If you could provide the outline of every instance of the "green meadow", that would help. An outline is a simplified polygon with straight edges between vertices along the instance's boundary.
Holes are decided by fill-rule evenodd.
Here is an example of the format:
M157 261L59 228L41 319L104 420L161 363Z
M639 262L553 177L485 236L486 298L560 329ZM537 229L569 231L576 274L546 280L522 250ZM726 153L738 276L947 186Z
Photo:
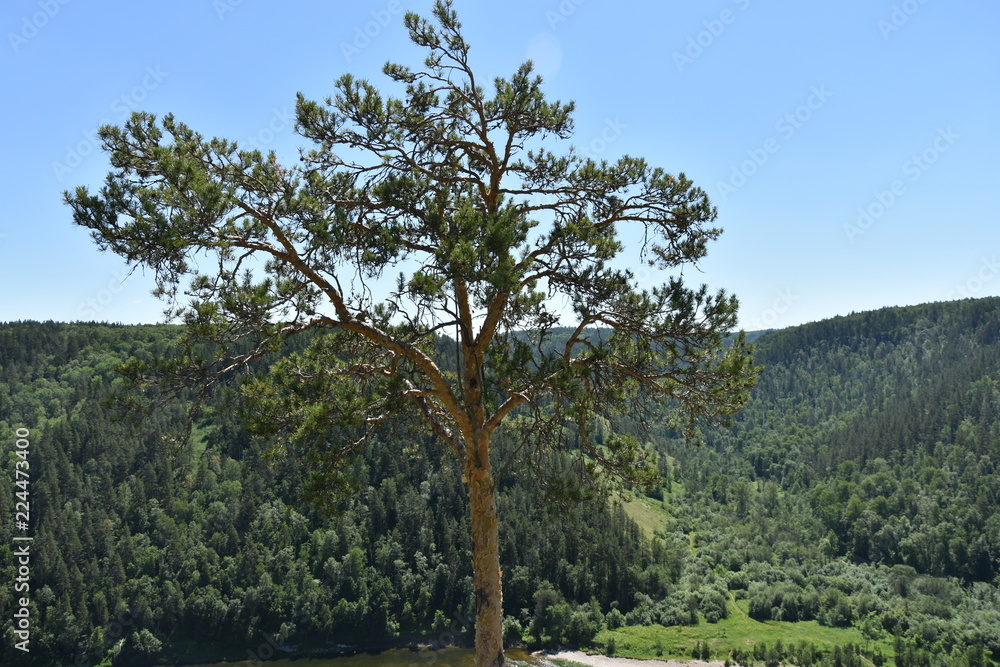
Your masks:
M735 649L752 649L754 644L774 645L780 640L785 647L797 646L803 643L812 644L820 654L829 654L835 646L855 645L860 647L863 657L880 653L889 658L892 654L892 643L887 641L872 641L865 638L857 627L839 628L824 626L815 621L796 622L758 621L749 618L746 613L747 601L729 601L730 616L714 624L703 622L695 626L680 626L666 627L656 624L649 626L628 626L612 630L603 630L594 638L597 645L607 647L613 639L616 656L645 659L662 658L691 658L692 650L700 643L708 644L712 659L723 660Z

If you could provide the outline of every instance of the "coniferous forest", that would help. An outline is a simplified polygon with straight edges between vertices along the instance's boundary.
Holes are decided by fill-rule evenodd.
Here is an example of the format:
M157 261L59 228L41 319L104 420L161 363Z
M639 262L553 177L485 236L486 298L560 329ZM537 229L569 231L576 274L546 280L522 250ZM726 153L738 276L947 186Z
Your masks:
M1000 469L1000 298L885 309L759 334L754 359L764 368L750 401L731 427L705 429L701 446L688 445L678 433L655 428L643 436L663 475L661 488L629 504L593 492L576 501L539 484L531 468L511 465L499 484L506 640L537 646L607 646L620 628L717 624L734 613L762 622L803 622L856 630L862 642L836 651L808 646L752 647L738 654L705 653L741 664L987 665L1000 655ZM31 577L31 655L15 650L16 527L6 518L0 529L0 664L130 665L246 658L264 642L277 654L423 641L462 642L471 638L472 596L467 502L457 469L432 437L415 430L386 431L351 463L346 483L353 491L325 512L304 495L309 471L295 458L275 457L246 431L238 397L239 377L229 378L203 396L181 393L137 420L113 397L126 393L119 367L128 360L169 356L179 330L173 327L23 322L0 325L0 423L5 463L0 474L0 515L13 518L18 500L16 430L30 430ZM628 418L599 425L598 433L642 434ZM633 521L638 503L661 513L654 528ZM500 435L500 456L519 446ZM572 487L574 474L569 468L557 479Z

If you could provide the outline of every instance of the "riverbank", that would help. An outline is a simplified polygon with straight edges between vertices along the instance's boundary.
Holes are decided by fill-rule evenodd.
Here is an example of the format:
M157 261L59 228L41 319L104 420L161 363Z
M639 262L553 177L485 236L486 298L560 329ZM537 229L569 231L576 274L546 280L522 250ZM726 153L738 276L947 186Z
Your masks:
M349 656L331 657L321 657L311 656L294 658L285 656L275 659L242 660L221 662L216 661L197 665L186 665L186 667L475 667L475 653L473 649L467 648L449 647L434 649L427 646L420 648L414 646L406 649L397 648L379 652L360 652ZM543 663L537 658L520 649L510 649L505 652L509 662L535 667L541 663L552 667L552 663Z
M292 659L286 657L277 659L227 662L212 662L188 667L471 667L476 663L473 649L451 647L435 650L425 649L394 649L377 653L359 653L346 657L308 657ZM563 650L553 651L541 651L530 654L518 649L511 649L506 652L509 662L540 667L556 667L554 660L564 660L592 667L724 667L724 662L710 661L667 659L655 659L643 660L631 658L591 655L578 651Z
M557 651L540 653L539 656L550 660L555 659L568 660L593 667L724 667L724 661L711 661L693 660L687 661L672 659L656 659L642 660L638 659L588 654L578 651L561 650Z

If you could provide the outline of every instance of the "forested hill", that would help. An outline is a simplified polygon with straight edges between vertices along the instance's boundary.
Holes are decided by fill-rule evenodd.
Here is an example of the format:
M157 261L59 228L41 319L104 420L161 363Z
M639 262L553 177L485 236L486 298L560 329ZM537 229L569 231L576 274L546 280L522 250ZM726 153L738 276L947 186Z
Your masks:
M995 468L1000 456L1000 299L992 298L873 311L792 328L763 336L757 343L756 360L766 367L752 398L733 429L712 435L712 450L729 454L736 478L775 482L782 490L806 497L826 531L822 537L831 553L861 562L910 565L923 572L992 582L1000 562L1000 479Z
M1000 369L1000 298L878 310L769 333L758 341L755 359L766 368L738 427L721 440L750 452L757 476L783 478L790 465L801 464L814 473L826 474L848 459L863 467L870 459L882 458L893 463L918 464L924 456L947 456L940 446L960 446L960 452L995 457L1000 453L1000 424L996 424L997 380ZM794 443L781 436L794 434Z
M751 616L761 620L818 620L826 625L863 627L867 638L896 644L902 656L897 664L926 664L932 655L943 664L969 664L963 651L1000 650L1000 607L997 592L1000 568L1000 422L1000 298L991 298L871 311L768 333L758 339L755 360L765 366L751 399L732 429L707 431L705 448L690 449L668 439L667 449L678 459L674 477L684 483L684 495L665 499L677 517L671 527L697 540L702 567L721 567L737 597L744 598Z
M119 666L171 659L199 661L279 655L284 644L312 648L383 641L414 635L448 643L469 638L472 594L467 502L459 471L431 438L373 442L351 471L358 491L332 519L322 518L298 494L303 471L292 462L269 467L242 427L223 390L213 393L194 422L189 421L189 395L153 412L138 429L112 418L106 399L121 382L117 369L127 358L170 355L177 328L22 322L0 326L0 432L6 443L0 482L0 550L0 665L94 665L106 658ZM661 544L648 542L622 510L601 500L565 508L546 507L529 470L506 475L500 495L508 636L516 640L532 623L537 598L566 616L553 640L587 641L596 631L613 604L629 609L639 591L661 597L669 579L677 577L678 559ZM17 494L27 491L31 509L30 591L14 593L17 570L14 518ZM25 595L31 600L31 653L15 650L14 604ZM29 429L30 485L16 485L15 430Z
M830 627L856 628L870 645L868 655L894 656L894 665L983 664L991 651L1000 651L1000 513L1000 424L1000 298L878 310L763 334L757 339L756 361L765 367L751 400L730 429L706 429L704 447L689 447L669 432L655 431L649 439L665 474L663 490L630 506L629 514L645 519L641 530L617 504L596 500L580 506L553 507L539 491L530 471L513 470L503 479L500 501L507 637L546 644L606 643L631 626L719 623L738 612L760 621L815 621ZM268 464L242 427L225 390L214 393L192 423L186 396L153 413L138 430L111 418L105 399L121 382L116 368L128 358L170 354L176 328L23 322L0 325L0 433L6 443L0 482L0 517L15 514L15 428L31 430L31 656L15 650L15 527L6 518L0 526L0 664L71 665L134 665L170 659L260 657L260 645L308 648L416 636L447 640L464 636L471 595L466 501L458 472L431 438L375 441L353 468L358 492L327 520L299 499L302 471L291 464ZM785 659L813 665L817 654L804 651ZM636 432L626 419L606 428Z

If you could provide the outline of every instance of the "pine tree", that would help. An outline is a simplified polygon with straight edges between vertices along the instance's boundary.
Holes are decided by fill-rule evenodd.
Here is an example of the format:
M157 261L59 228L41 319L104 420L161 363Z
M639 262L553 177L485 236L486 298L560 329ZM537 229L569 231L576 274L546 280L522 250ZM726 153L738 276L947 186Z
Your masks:
M373 432L402 416L416 417L449 448L461 467L469 499L479 666L504 664L496 483L493 437L503 423L542 471L552 462L546 453L574 442L578 473L645 486L658 485L657 467L636 437L612 436L599 445L591 436L595 414L608 419L629 410L641 420L658 418L669 407L669 423L694 439L699 421L723 421L742 405L755 376L744 336L723 344L736 322L736 299L671 278L662 286L641 290L627 265L639 258L666 272L698 261L721 231L711 226L717 214L704 193L682 174L673 175L633 157L598 164L570 150L559 156L547 147L572 136L572 104L547 101L529 62L484 90L449 0L434 4L435 25L410 12L404 19L411 40L428 53L422 70L387 63L383 72L406 93L402 98L385 97L369 82L345 74L325 104L298 98L296 128L315 145L295 168L224 139L206 140L172 116L135 115L121 127L104 127L99 134L114 167L99 195L80 188L66 196L76 223L92 230L98 245L156 273L159 291L189 328L180 352L155 364L133 363L130 376L139 383L151 379L171 387L206 386L265 357L303 331L327 332L246 387L263 437L280 435L311 469L310 487L323 494L352 488L343 468ZM619 232L628 229L647 241L627 255ZM396 285L376 297L376 279L401 269ZM552 486L573 490L573 478L549 470ZM452 334L450 368L442 359L441 332ZM567 333L557 329L562 317L574 320Z

